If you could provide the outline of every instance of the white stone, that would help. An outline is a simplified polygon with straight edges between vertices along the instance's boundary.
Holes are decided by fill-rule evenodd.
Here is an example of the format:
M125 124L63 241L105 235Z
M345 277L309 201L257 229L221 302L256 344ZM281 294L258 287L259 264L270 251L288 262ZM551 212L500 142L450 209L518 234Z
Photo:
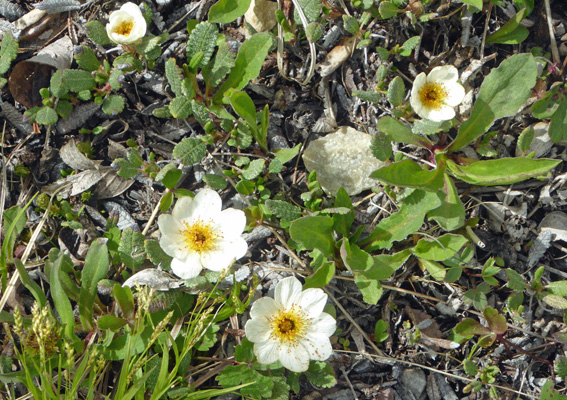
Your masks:
M368 176L373 172L387 164L373 157L370 149L371 139L370 135L349 127L341 127L337 131L317 140L312 141L304 153L303 159L308 171L316 171L317 179L325 191L335 195L341 185L349 195L355 195L365 190L378 186L380 182Z

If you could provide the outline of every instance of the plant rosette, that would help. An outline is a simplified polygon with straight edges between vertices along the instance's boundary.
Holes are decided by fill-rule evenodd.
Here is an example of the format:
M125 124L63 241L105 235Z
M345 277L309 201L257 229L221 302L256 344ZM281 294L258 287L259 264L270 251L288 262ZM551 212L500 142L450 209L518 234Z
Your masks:
M282 280L276 285L274 298L268 297L261 298L254 302L250 311L251 318L245 325L246 336L254 345L254 353L261 364L271 364L279 360L284 367L294 372L304 372L309 368L309 360L324 361L331 355L332 349L329 337L336 331L336 322L334 318L323 311L328 296L320 289L309 288L303 291L301 283L293 276Z
M138 5L128 2L123 5L120 9L112 12L109 17L109 21L106 26L107 34L111 41L118 44L132 44L142 39L146 33L147 27L146 21Z
M221 211L222 201L218 193L210 189L203 189L194 198L188 197L183 197L178 200L171 214L161 215L158 219L158 225L161 233L160 244L165 253L173 257L171 268L174 274L183 279L188 279L198 276L202 269L206 269L219 272L227 269L237 260L245 255L248 247L246 242L241 236L246 224L246 218L243 211L230 208Z
M458 106L462 101L465 95L464 87L458 81L458 70L453 66L440 66L432 69L428 75L421 73L415 78L411 92L410 103L413 109L420 117L437 122L449 120L455 117L455 112L454 107Z

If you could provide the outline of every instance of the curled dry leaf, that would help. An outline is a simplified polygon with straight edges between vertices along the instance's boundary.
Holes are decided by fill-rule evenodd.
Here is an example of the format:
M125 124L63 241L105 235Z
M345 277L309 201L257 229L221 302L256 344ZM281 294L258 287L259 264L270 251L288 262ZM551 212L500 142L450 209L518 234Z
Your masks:
M9 79L9 89L14 99L28 108L42 105L42 98L39 93L40 88L50 87L50 78L53 71L58 69L62 70L70 68L73 58L73 45L71 40L67 35L42 50L35 56L27 60L21 61L15 65Z
M330 75L332 73L346 61L353 53L357 43L357 37L347 37L342 40L340 44L331 50L327 55L325 59L319 66L319 70L321 77L325 77Z
M163 271L153 268L150 268L140 271L133 275L124 282L123 286L133 287L134 285L146 286L154 290L165 291L172 289L176 289L182 286L183 282L182 280L175 278Z

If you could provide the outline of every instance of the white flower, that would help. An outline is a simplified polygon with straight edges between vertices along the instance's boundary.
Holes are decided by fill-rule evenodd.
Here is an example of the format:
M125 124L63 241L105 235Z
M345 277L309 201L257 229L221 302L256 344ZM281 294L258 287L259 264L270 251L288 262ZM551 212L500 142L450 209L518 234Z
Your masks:
M165 252L173 258L171 265L172 271L178 276L184 279L189 279L197 276L203 268L215 271L222 271L231 266L234 261L244 256L247 250L247 243L241 236L246 223L244 212L231 208L221 211L222 203L220 196L214 191L210 189L203 189L194 198L183 197L178 200L171 214L161 215L158 219L158 225L162 235L160 241L160 245Z
M263 364L270 364L279 360L284 367L294 372L302 372L308 369L310 360L324 361L331 355L332 349L329 337L336 331L336 322L334 318L323 311L327 298L323 290L310 288L303 291L301 284L294 276L280 280L275 289L275 298L263 297L254 302L250 312L251 318L245 325L246 336L254 345L254 352L259 362Z
M458 70L453 66L442 66L433 68L429 74L421 73L415 78L411 93L410 102L412 107L417 114L423 118L438 122L454 118L455 114L454 107L458 106L463 100L465 93L463 86L457 82L458 78Z
M130 44L142 39L146 32L147 25L140 9L136 4L129 2L123 5L120 9L111 13L109 17L109 21L106 26L106 29L109 39L118 44Z

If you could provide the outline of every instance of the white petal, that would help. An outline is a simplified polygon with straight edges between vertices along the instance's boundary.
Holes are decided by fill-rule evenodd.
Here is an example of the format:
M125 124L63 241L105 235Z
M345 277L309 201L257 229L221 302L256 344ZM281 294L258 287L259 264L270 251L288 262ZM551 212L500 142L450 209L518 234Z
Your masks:
M332 336L336 330L336 320L332 316L324 312L319 315L319 317L314 320L308 330L308 333L314 332L323 336L328 337Z
M329 358L332 352L332 347L329 338L323 335L315 333L309 333L301 340L301 344L305 349L308 353L308 358L312 360L323 361Z
M458 71L455 67L451 65L443 66L433 68L430 72L427 77L428 82L448 83L456 82L459 76Z
M285 310L286 309L290 308L292 304L294 304L296 299L302 291L302 286L299 280L294 277L289 277L282 280L276 285L274 298L278 306L282 306Z
M328 297L322 289L309 288L303 291L298 297L296 301L298 305L302 308L302 311L306 313L309 318L316 318L322 313L326 303Z
M258 360L262 364L272 364L280 359L280 347L278 342L270 340L262 343L255 343L253 350Z
M231 208L223 210L220 214L220 218L218 218L216 222L220 229L226 237L237 236L241 235L244 230L246 223L246 217L243 211Z
M184 196L177 200L171 215L175 219L179 221L183 221L189 219L193 215L195 207L194 203L194 199L189 196Z
M202 221L217 220L221 211L222 205L222 201L218 193L211 189L205 188L200 191L194 198L194 207L195 213L194 217L198 216Z
M245 326L246 337L253 343L260 343L268 341L271 334L271 328L269 322L264 318L259 319L252 319L248 321Z
M412 87L410 99L410 103L415 112L419 114L419 110L423 107L421 101L419 97L419 92L423 86L427 83L427 78L425 73L420 73L415 79Z
M214 271L221 271L226 269L232 265L237 258L236 252L241 250L240 248L236 248L232 242L222 241L218 241L216 250L212 251L205 252L201 254L201 261L204 268Z
M190 255L187 259L181 260L176 258L172 259L171 268L174 274L183 279L189 279L198 276L202 269L202 267L200 263L198 254L195 253Z
M269 318L277 313L278 309L275 302L273 298L267 297L262 297L253 303L250 311L250 315L252 319L257 318Z
M128 2L121 6L120 11L126 12L134 18L141 16L143 17L142 13L138 5L135 4L131 2Z
M446 85L446 87L448 94L447 98L445 100L445 104L453 107L457 106L461 103L464 98L465 94L465 90L463 86L457 82L455 82L449 85Z
M455 117L455 112L453 107L447 106L442 106L439 110L428 109L424 109L420 115L424 118L437 122L448 120L450 120Z
M305 347L301 345L291 346L283 345L280 351L280 355L279 359L284 367L294 372L303 372L307 370L309 366L309 354Z

